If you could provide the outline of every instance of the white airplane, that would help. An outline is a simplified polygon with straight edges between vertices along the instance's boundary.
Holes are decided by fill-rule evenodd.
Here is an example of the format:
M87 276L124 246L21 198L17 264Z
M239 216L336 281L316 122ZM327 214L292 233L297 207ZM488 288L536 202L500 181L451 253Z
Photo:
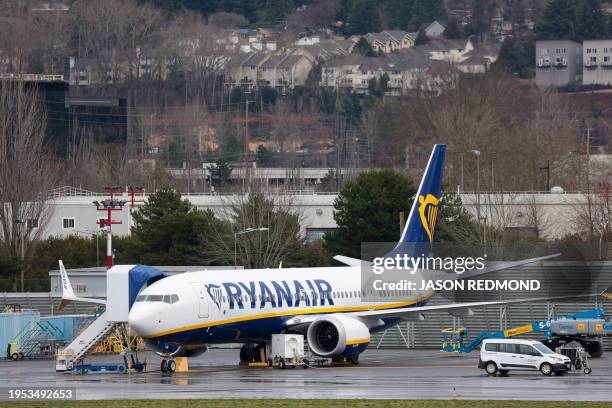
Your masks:
M338 255L335 259L348 266L338 267L263 269L190 272L160 279L140 292L130 310L128 321L133 329L167 358L196 355L206 350L207 345L223 343L244 343L240 359L246 361L259 355L259 350L253 351L253 344L265 345L274 333L305 333L311 351L318 356L346 360L357 364L359 355L368 347L371 332L385 329L403 320L422 319L425 312L444 311L459 316L472 314L471 308L475 307L513 303L508 301L491 301L427 306L427 302L435 294L433 290L415 290L383 291L377 294L362 285L362 267L371 267L370 263ZM404 254L417 256L426 255L434 239L446 145L436 145L432 152L399 243L386 257ZM413 280L444 276L448 279L459 279L467 277L441 271L419 270L405 273ZM489 266L478 273L484 273L533 262L552 257L548 256L515 262L510 262Z
M428 301L436 292L428 289L374 291L369 282L362 282L362 273L371 271L372 263L337 255L335 259L348 266L338 267L260 269L191 272L161 278L161 273L153 268L141 265L134 267L145 274L153 270L157 280L137 293L138 287L130 295L129 325L154 349L163 357L162 371L173 371L173 357L198 355L206 350L209 344L232 343L244 343L241 353L241 361L251 361L260 357L260 348L270 342L272 334L289 333L306 334L310 350L318 356L357 362L359 355L368 347L371 332L385 329L405 320L422 320L427 311L445 311L456 316L471 315L473 307L477 307L543 300L531 299L428 305ZM385 258L407 255L415 257L427 256L434 241L446 145L435 145L432 152L404 229L398 244ZM407 279L414 281L437 279L460 279L530 263L557 256L554 255L512 262L490 263L483 269L474 273L459 275L440 270L415 269L405 272ZM68 282L63 284L69 300L93 301L75 297ZM62 280L69 281L61 263Z

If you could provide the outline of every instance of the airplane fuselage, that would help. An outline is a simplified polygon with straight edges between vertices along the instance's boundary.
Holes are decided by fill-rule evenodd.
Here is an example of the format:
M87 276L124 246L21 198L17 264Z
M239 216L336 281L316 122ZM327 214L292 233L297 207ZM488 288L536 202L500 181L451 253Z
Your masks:
M432 295L433 291L384 291L377 293L372 289L361 288L361 267L328 267L324 268L304 268L202 271L186 273L165 278L144 289L139 295L130 312L129 322L143 337L173 344L188 345L260 341L269 340L272 334L287 331L286 322L297 316L377 310L423 306ZM397 323L398 319L387 319L376 330Z

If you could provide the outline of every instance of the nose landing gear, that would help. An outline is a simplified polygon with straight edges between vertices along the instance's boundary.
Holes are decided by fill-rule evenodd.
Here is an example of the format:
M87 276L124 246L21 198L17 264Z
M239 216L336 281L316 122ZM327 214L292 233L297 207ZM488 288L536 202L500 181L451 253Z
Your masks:
M176 370L176 363L174 359L162 359L161 364L161 371L164 373L174 373Z

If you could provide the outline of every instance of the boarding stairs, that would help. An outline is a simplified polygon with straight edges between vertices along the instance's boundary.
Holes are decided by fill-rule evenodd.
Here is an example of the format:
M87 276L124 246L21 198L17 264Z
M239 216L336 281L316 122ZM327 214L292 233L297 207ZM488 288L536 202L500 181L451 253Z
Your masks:
M89 351L109 333L115 326L116 322L111 322L107 320L107 312L104 312L90 325L82 332L64 349L58 353L56 361L56 371L70 371L74 363L82 359L88 351Z
M25 358L46 358L53 355L54 349L61 345L66 344L63 341L64 335L60 329L48 321L33 322L26 326L18 336L14 340L18 345L19 353Z

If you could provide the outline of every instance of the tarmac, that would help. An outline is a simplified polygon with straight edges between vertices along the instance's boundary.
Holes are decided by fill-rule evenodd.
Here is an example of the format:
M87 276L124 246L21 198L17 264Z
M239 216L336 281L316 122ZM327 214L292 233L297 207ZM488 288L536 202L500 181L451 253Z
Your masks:
M590 360L592 371L590 375L574 372L561 376L544 377L538 372L512 372L506 377L489 377L477 367L478 353L462 354L447 354L432 350L368 350L360 356L360 365L339 367L278 369L241 367L237 365L239 349L212 349L200 356L189 360L190 369L188 373L162 374L159 368L160 358L150 352L145 355L148 364L146 373L119 374L115 373L89 373L85 374L55 373L53 361L0 361L0 400L7 400L9 388L36 388L40 387L71 388L76 391L76 398L85 400L114 399L273 398L284 399L498 399L604 401L612 401L612 352L602 358ZM99 355L91 358L92 362L103 363L119 362L121 357L114 355Z

